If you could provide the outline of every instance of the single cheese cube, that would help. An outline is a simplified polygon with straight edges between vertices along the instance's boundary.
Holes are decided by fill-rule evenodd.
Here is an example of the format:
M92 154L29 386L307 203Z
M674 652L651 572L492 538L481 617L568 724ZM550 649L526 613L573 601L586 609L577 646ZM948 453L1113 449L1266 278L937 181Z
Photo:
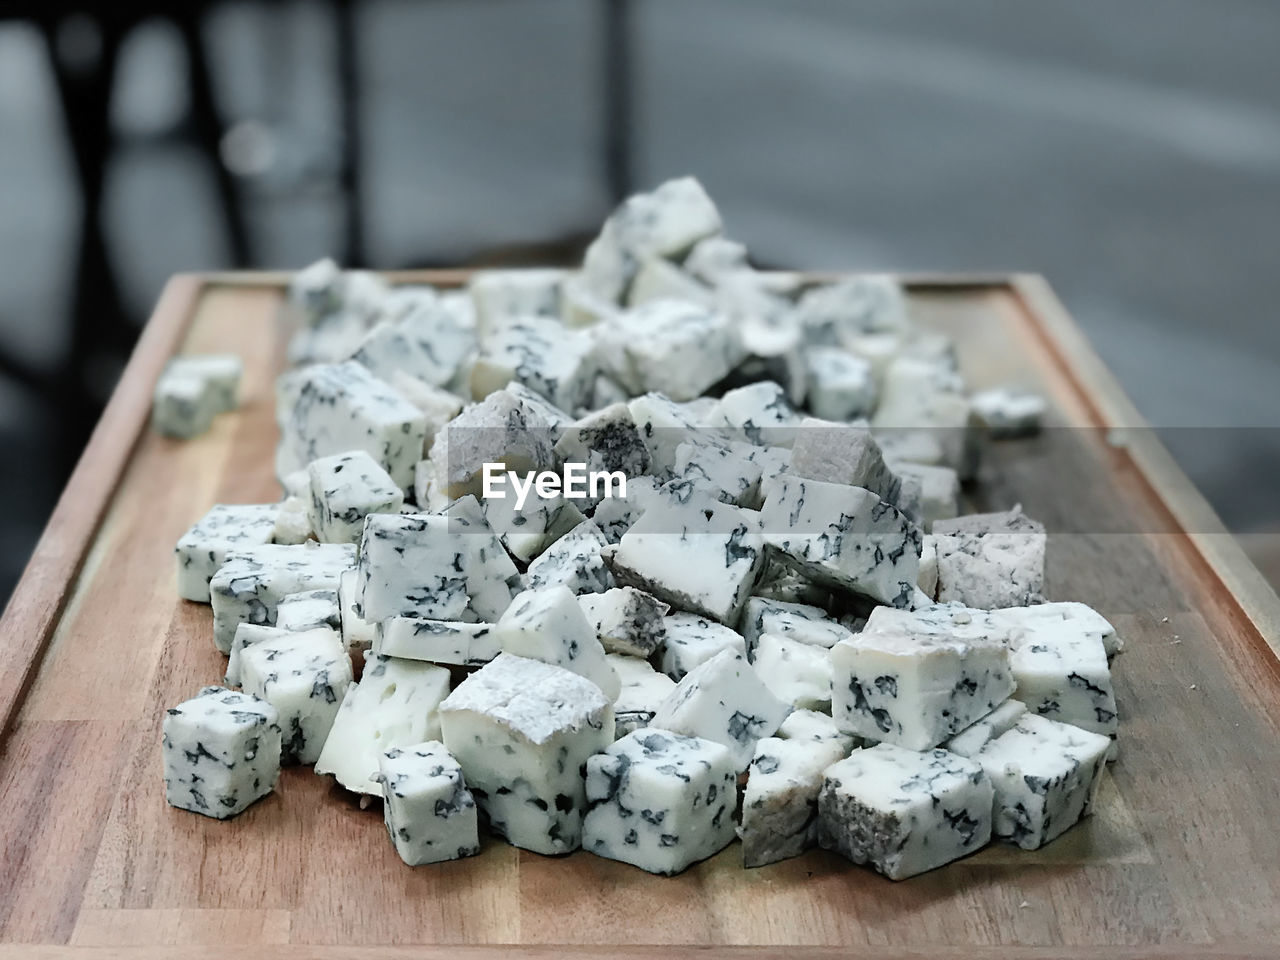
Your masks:
M621 472L630 480L646 473L650 465L649 454L625 402L616 402L586 415L566 427L555 447L556 452L564 461L584 464L587 471Z
M539 557L542 553L584 522L584 516L574 502L560 495L543 498L532 492L522 507L518 507L514 493L507 489L504 496L482 500L483 515L512 557L524 563L530 563ZM525 480L532 481L532 476L526 476Z
M281 763L312 764L319 755L352 676L350 660L336 635L323 636L321 630L269 638L243 649L240 666L243 691L272 703L279 713L283 737Z
M712 291L669 260L658 257L651 257L642 262L626 292L626 306L633 308L655 300L679 300L713 307L715 299Z
M295 593L282 598L277 607L276 626L287 630L298 631L324 627L328 627L336 631L341 631L341 616L337 589L332 588Z
M742 357L742 349L733 322L727 314L683 300L664 299L649 302L621 314L615 322L604 327L597 341L597 350L607 373L634 394L657 391L676 401L694 400L728 374Z
M730 751L718 743L651 728L630 733L587 762L587 800L590 805L583 824L583 847L596 855L631 864L654 874L673 875L719 851L733 841L737 770Z
M789 705L776 698L754 673L744 657L732 651L726 650L716 654L687 674L659 707L651 723L652 727L712 740L730 748L737 771L745 770L751 759L756 741L774 734L790 709Z
M400 317L378 322L364 335L350 356L380 379L389 382L398 370L431 386L444 387L450 385L476 347L476 333L472 325L439 298L415 304Z
M166 373L181 377L193 377L205 383L215 413L228 412L238 407L238 391L243 372L243 361L236 354L190 354L177 356L171 360L166 369Z
M1036 603L1042 598L1046 543L1045 526L1022 513L1019 506L1007 512L969 515L935 523L933 528L938 554L938 600L955 601L981 609L1023 606Z
M661 659L661 670L673 680L678 681L694 669L721 651L728 650L745 657L747 653L744 638L734 630L712 620L691 613L678 612L664 617L665 639Z
M576 410L586 401L598 370L593 335L562 324L557 317L526 315L507 319L485 330L482 335L479 353L471 372L470 382L472 398L480 400L514 382L520 383L564 410Z
M1118 728L1118 716L1111 675L1103 642L1096 634L1082 632L1068 621L1045 623L1020 633L1014 640L1010 654L1010 666L1017 685L1016 698L1026 703L1029 712L1114 738Z
M631 587L613 588L603 593L585 594L578 597L579 604L604 648L608 652L644 658L651 656L664 642L666 635L665 618L671 607L649 594Z
M749 769L742 804L742 820L738 833L742 841L744 867L761 866L799 855L816 844L818 798L824 782L824 770L848 756L849 749L837 739L813 741L771 737L758 741Z
M439 473L436 484L441 493L451 499L483 493L483 470L486 463L504 464L507 470L523 476L529 472L553 469L556 465L553 447L556 438L550 422L521 396L509 388L492 392L481 402L467 407L440 432L430 450L429 458Z
M561 311L561 289L567 274L563 269L537 269L480 270L473 274L468 285L468 291L475 306L477 325L483 331L492 329L508 319L532 316L560 317Z
M808 382L807 400L809 408L815 416L827 421L847 422L870 414L874 408L877 396L877 387L871 363L839 347L827 347L817 346L806 351Z
M909 461L895 461L891 466L900 477L903 484L899 507L905 509L927 532L936 521L952 519L958 515L960 484L957 472L949 467L910 463ZM906 507L908 502L913 503L914 509Z
M327 626L323 626L300 629L291 629L287 627L258 625L241 622L236 629L228 660L223 682L228 686L240 686L242 681L241 661L244 651L250 647L267 640L276 640L291 636L308 638L318 649L327 649L338 636L336 632Z
M275 625L277 604L286 596L308 590L336 588L341 573L354 565L355 548L345 544L318 544L312 542L301 545L269 545L239 548L230 554L209 583L214 620L214 641L220 652L229 653L238 623Z
M797 306L797 312L803 323L809 343L843 346L850 338L866 333L901 332L908 328L909 322L905 298L901 285L895 278L883 275L864 275L845 278L835 282L819 285L805 291Z
M807 604L779 601L761 597L751 597L746 603L741 623L743 636L746 641L748 655L753 656L759 637L766 633L780 636L792 641L824 648L829 648L852 635L846 627L828 618L825 609Z
M916 434L909 442L915 445L930 444L936 448L939 463L956 469L963 479L971 476L975 467L973 440L969 428L971 406L963 391L963 382L950 363L903 354L890 361L885 370L879 402L871 422L876 431Z
M683 406L660 393L647 393L629 400L628 409L650 456L650 473L661 483L673 475L677 447L682 443L711 436L705 424Z
M603 499L595 509L592 518L609 544L619 543L622 537L639 518L650 503L658 496L659 484L651 477L638 477L628 480L626 496L615 496Z
M866 596L881 603L902 607L909 603L916 587L922 533L914 523L875 494L858 487L814 481L783 475L766 483L762 520L765 543L813 581Z
M199 377L166 372L160 376L153 393L152 426L160 435L182 439L188 439L207 431L219 409L216 392L208 383Z
M302 545L314 536L308 508L309 490L304 497L290 495L278 505L270 542L286 545ZM307 481L309 487L309 477Z
M1118 636L1114 626L1103 616L1085 604L1077 602L1051 602L1023 607L1011 607L991 611L989 615L993 622L1006 628L1011 642L1015 642L1022 633L1046 620L1052 623L1068 622L1082 633L1094 634L1102 641L1108 657L1113 657L1123 649L1123 639Z
M605 658L605 652L592 625L587 619L574 596L565 586L526 590L515 597L508 609L494 626L493 636L503 651L561 667L585 677L598 685L611 702L617 698L620 690L619 680Z
M869 739L886 741L913 750L928 750L988 714L1013 693L1015 685L1006 648L1000 641L913 635L902 633L864 633L838 644L830 650L834 673L832 715L843 730Z
M279 507L271 504L231 505L216 504L180 538L175 548L177 558L178 594L185 599L206 603L210 602L209 583L229 552L243 548L271 543Z
M982 766L995 788L994 835L1009 839L1023 849L1034 850L1056 838L1090 812L1103 775L1111 741L1106 737L1029 713L1020 718L1012 728L987 744L974 758Z
M939 750L917 752L885 743L861 750L827 769L818 805L818 845L835 851L857 864L869 864L889 879L900 880L931 870L978 850L991 839L994 789L980 763Z
M778 635L766 634L761 636L754 652L753 667L764 685L782 702L804 709L831 710L832 666L830 652L824 648L794 641Z
M472 856L479 852L477 813L474 797L466 787L461 768L439 741L428 741L413 746L393 748L379 755L377 780L381 784L384 798L384 822L395 849L406 864L415 866Z
M376 778L380 753L393 747L410 745L440 737L439 707L449 692L449 674L446 669L430 664L371 653L367 657L360 681L350 685L332 722L332 727L315 762L315 772L321 775L332 774L341 785L354 792L375 795L381 794Z
M861 746L861 738L855 737L840 730L832 717L827 714L805 709L798 709L792 711L779 727L776 733L776 738L809 742L836 741L841 745L845 757L856 746Z
M308 467L310 482L310 504L309 515L311 526L322 543L356 543L360 540L366 515L376 513L398 513L404 502L403 492L375 460L361 449L316 459Z
M255 697L217 687L206 687L194 698L167 710L163 723L162 752L167 803L173 806L219 819L231 818L274 789L279 774L281 753L281 728L277 710L269 703Z
M394 617L379 623L372 647L374 652L394 657L437 663L474 666L483 664L496 657L500 649L491 624Z
M971 399L973 419L995 438L1007 438L1027 436L1038 432L1047 409L1046 400L1037 394L1003 388L994 388L975 394Z
M759 488L763 467L750 456L757 448L748 444L734 443L727 447L709 444L686 442L677 445L674 469L677 478L705 486L719 501L740 506L751 507L759 502Z
M621 690L614 704L616 737L621 737L648 724L659 705L675 687L675 682L669 677L656 671L648 661L635 657L609 653L606 658L619 677Z
M589 757L606 749L615 737L613 707L597 685L570 671L536 661L504 653L463 681L441 705L442 741L462 766L466 779L492 829L516 846L546 854L568 853L579 847L586 801L582 767Z
M601 549L607 545L607 540L594 521L583 519L567 533L560 537L528 565L528 582L530 588L563 585L576 594L588 595L601 593L613 587L613 577L601 555Z
M789 471L797 477L832 484L852 485L870 491L886 502L896 503L900 492L902 479L886 464L879 446L869 430L863 425L842 424L806 417L795 432Z
M729 390L721 397L717 411L726 426L752 444L790 448L794 438L794 429L802 420L791 404L785 391L778 383L766 380Z
M341 633L343 641L349 652L358 656L370 649L377 636L377 622L372 623L362 618L358 611L358 571L350 568L342 573L339 581L338 594L342 620Z
M942 743L942 748L960 756L975 757L986 744L999 737L1012 728L1027 712L1026 705L1019 700L1011 699L1001 704L993 711Z

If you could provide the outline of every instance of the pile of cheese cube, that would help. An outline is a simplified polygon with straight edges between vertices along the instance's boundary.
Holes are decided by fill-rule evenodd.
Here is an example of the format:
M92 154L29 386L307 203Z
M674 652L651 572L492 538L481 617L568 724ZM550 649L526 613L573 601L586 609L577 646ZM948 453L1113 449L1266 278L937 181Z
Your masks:
M295 276L287 308L301 323L277 389L279 504L215 505L176 545L180 595L212 606L214 641L228 659L223 683L168 711L163 743L168 802L212 817L230 818L273 790L281 764L305 764L354 793L382 799L386 828L400 857L414 865L474 855L484 833L543 855L584 851L672 875L739 839L745 866L769 864L819 844L897 880L940 866L1000 838L1034 850L1089 813L1118 729L1109 662L1120 642L1105 618L1082 604L1044 599L1045 528L1020 510L962 516L959 496L986 439L1034 432L1045 410L1037 397L1005 391L970 396L946 337L916 327L901 288L885 276L822 282L752 269L696 180L680 179L626 201L607 221L578 270L482 271L463 291L399 286L322 261ZM627 488L582 496L485 497L485 463L523 475L575 463L625 476Z

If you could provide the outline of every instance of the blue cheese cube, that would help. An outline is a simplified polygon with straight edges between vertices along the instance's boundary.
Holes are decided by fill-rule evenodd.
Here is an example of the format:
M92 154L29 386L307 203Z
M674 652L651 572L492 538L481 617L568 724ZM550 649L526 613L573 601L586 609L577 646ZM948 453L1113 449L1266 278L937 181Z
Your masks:
M871 491L858 487L821 482L783 475L766 482L762 519L765 542L791 565L816 582L865 596L882 603L900 607L908 605L916 588L922 532L910 520Z
M768 864L799 855L817 843L818 798L824 782L824 770L848 756L850 750L837 739L809 740L768 737L758 742L750 765L742 802L742 820L737 832L742 841L743 865L749 868Z
M715 440L720 423L709 424L681 404L660 393L647 393L629 400L628 408L639 433L649 453L651 474L661 483L673 477L677 449L681 443L706 439Z
M517 506L517 500L509 485L502 498L487 498L482 501L483 515L510 554L521 562L530 563L540 556L546 549L585 520L575 502L558 494L544 499L533 490L522 506Z
M1015 691L1008 650L1001 641L866 631L831 648L833 670L832 715L843 730L866 738L885 741L913 750L931 749L992 711Z
M275 625L278 602L288 595L311 590L336 588L341 572L355 566L355 549L350 544L322 544L311 542L303 545L268 545L240 548L230 553L210 582L211 601L214 618L214 641L220 652L229 653L236 628L240 623Z
M286 630L299 631L327 627L337 631L341 631L341 614L337 589L330 588L296 593L282 598L277 607L276 626Z
M465 783L461 768L440 742L434 740L410 746L393 748L379 755L378 779L384 795L384 821L390 838L401 859L411 867L472 856L480 852L476 803Z
M917 464L906 461L894 461L892 467L902 480L902 490L899 496L899 506L927 531L931 530L936 521L953 519L958 515L960 486L958 474L951 467Z
M1027 712L1026 705L1019 700L1010 699L1005 701L994 710L941 744L942 748L959 756L974 757L989 743L1013 728Z
M1028 713L1009 730L987 744L974 758L982 766L995 788L993 833L1031 851L1057 838L1089 812L1104 774L1110 741L1107 737Z
M389 382L397 371L435 387L448 387L476 349L476 331L468 318L449 308L440 298L412 305L402 316L378 322L363 336L351 356L375 376Z
M464 680L441 705L442 741L462 766L467 782L493 831L517 846L543 854L567 854L580 846L586 800L583 767L589 757L606 749L614 739L613 705L596 684L566 669L505 653Z
M563 585L576 594L588 595L601 593L613 589L614 580L600 552L609 543L594 521L584 519L567 533L556 540L528 565L528 588Z
M736 624L764 560L762 538L739 510L700 493L683 502L658 497L623 536L609 560L617 582L647 591L673 607L702 614L727 624Z
M1028 436L1039 432L1048 406L1043 397L1033 393L1005 388L994 388L977 393L971 399L973 419L993 437L1001 439Z
M631 587L609 589L602 593L585 594L578 597L579 604L604 648L607 652L645 658L651 656L664 642L666 635L665 617L670 609L668 605L649 594Z
M283 737L281 759L282 764L312 764L318 758L352 677L351 661L340 640L330 632L327 641L316 631L266 639L243 650L239 661L243 691L267 701L278 711Z
M936 447L940 463L954 468L964 480L973 474L974 464L973 438L969 430L971 407L963 392L963 383L951 364L914 356L898 356L887 365L878 405L871 421L875 430L916 436L909 441L916 445L928 443Z
M355 568L344 571L340 576L338 594L342 622L341 633L343 641L350 653L357 656L370 649L377 635L377 622L366 621L359 613L358 572Z
M737 772L745 770L752 757L756 741L774 734L791 708L772 694L753 671L744 657L734 651L724 650L697 666L681 680L659 707L650 723L652 727L722 743L730 749Z
M584 416L566 427L555 447L556 453L566 462L583 464L588 472L619 472L628 478L628 487L633 478L640 477L649 470L650 460L648 450L640 436L630 411L625 402L617 402ZM584 503L593 505L603 499L603 489L598 496L585 498Z
M789 472L798 477L827 483L852 485L870 491L888 503L897 503L901 488L901 479L886 463L877 441L865 426L842 424L806 417L795 433Z
M610 653L605 657L620 679L621 690L614 703L616 737L620 737L648 725L659 705L675 687L675 682L669 677L656 671L648 661L637 657Z
M594 338L590 334L564 325L555 316L525 316L507 319L484 331L478 356L470 373L471 396L479 400L515 381L564 410L575 410L584 404L591 391L598 368Z
M1025 607L1011 607L991 611L989 615L992 621L1006 629L1011 639L1020 633L1047 621L1051 624L1069 623L1082 634L1094 634L1102 641L1108 657L1113 657L1123 649L1123 639L1119 637L1114 626L1102 615L1084 603L1076 602L1049 602Z
M654 874L673 875L725 848L734 838L733 814L736 803L736 768L729 750L718 743L652 728L632 732L587 761L587 800L589 804L583 827L583 848L601 857L628 863Z
M1046 621L1032 628L1018 632L1011 640L1010 665L1017 687L1016 698L1026 703L1029 712L1114 738L1118 729L1118 715L1111 675L1104 645L1099 635L1082 631L1070 621Z
M192 699L167 710L163 723L162 753L167 803L175 807L218 819L231 818L273 790L279 774L281 753L281 728L277 711L271 704L253 696L209 686Z
M870 415L876 405L877 389L872 366L868 361L851 353L842 347L819 347L809 348L806 353L808 380L807 403L814 415L824 420L845 422Z
M837 852L857 864L868 864L889 879L900 880L931 870L978 850L989 842L992 832L993 786L980 763L939 750L918 752L885 743L858 751L827 769L819 798L818 845Z
M272 532L271 542L288 545L301 545L314 538L308 507L309 491L304 497L290 495L278 505ZM307 483L309 489L309 477Z
M340 785L354 792L377 796L382 794L376 779L380 753L394 747L411 745L440 737L440 705L449 692L450 677L447 669L432 664L371 653L366 659L360 680L348 687L315 763L315 772L320 775L333 775Z
M158 380L153 392L152 427L160 435L180 439L188 439L208 431L218 410L218 406L215 393L208 383L198 377L164 373Z
M606 659L604 650L591 623L587 619L572 592L564 585L526 590L515 597L507 610L494 626L493 636L504 652L545 662L574 672L597 684L611 702L617 698L620 688L618 677Z
M365 516L372 513L398 513L404 502L403 492L375 460L361 449L316 459L308 467L310 486L310 501L309 516L312 528L322 543L358 543L362 532Z
M666 299L649 302L628 311L603 328L596 341L596 349L606 373L634 394L657 391L676 401L694 400L728 374L742 358L742 347L732 320L727 314L686 301Z
M722 502L750 508L759 502L759 489L762 472L762 465L751 457L757 448L748 444L736 443L726 446L689 442L677 445L674 472L677 479L688 481L705 488Z
M492 392L480 402L467 407L438 434L428 456L436 471L433 481L438 494L452 500L471 494L478 496L483 493L483 472L485 463L499 463L519 475L556 468L554 448L556 437L550 422L512 388Z
M190 354L174 357L166 367L166 375L195 378L204 383L215 413L232 411L238 407L238 391L243 372L243 361L236 354Z
M938 599L943 602L952 601L983 609L1026 606L1042 600L1046 544L1045 526L1023 514L1019 506L1005 512L970 515L934 523L933 530L938 556Z
M305 639L320 648L328 648L338 636L334 630L324 625L302 629L291 629L287 627L258 625L246 623L242 623L237 626L228 659L223 682L228 686L240 686L242 681L241 662L244 651L249 648L264 641L281 639L293 635L298 636L300 641Z
M823 608L807 604L775 600L762 597L752 597L746 601L741 622L742 633L745 640L748 656L753 657L759 638L764 634L773 634L799 643L828 648L852 636L850 629L829 618Z
M846 757L855 746L862 746L862 740L841 730L830 715L811 710L799 709L792 711L778 728L776 738L809 742L837 741L840 745Z
M468 290L475 307L477 326L483 331L489 331L511 319L531 317L560 317L562 310L562 287L566 277L564 269L536 269L482 270L474 273L469 281Z
M616 544L657 497L659 486L653 477L638 477L627 481L626 497L617 496L603 499L592 513L592 518L609 544Z
M359 449L371 455L401 489L412 485L414 465L421 459L426 426L420 411L358 362L350 361L337 364L319 364L306 368L287 422L283 424L276 470L282 475L320 458Z
M798 303L796 311L804 326L807 341L812 344L842 346L850 339L862 334L882 332L903 332L910 326L904 293L896 279L883 275L864 275L845 278L835 282L817 286L805 291Z
M464 404L462 399L448 390L430 385L398 369L392 373L388 382L392 387L421 412L424 423L424 455L429 451L439 433L462 411ZM415 485L417 481L417 468L415 464Z
M782 386L773 381L765 380L729 390L721 397L717 410L726 427L751 444L789 448L794 440L794 429L802 419L796 412Z
M684 259L682 266L688 274L714 287L724 275L748 268L748 256L746 247L742 244L728 239L717 234L705 238L694 244Z
M690 613L678 612L664 617L665 636L660 665L662 671L673 680L678 681L698 666L725 649L746 658L747 653L744 637L732 629L713 620Z
M379 623L372 648L374 652L399 658L454 665L477 666L492 660L501 650L494 633L492 624L395 617Z
M763 683L782 702L804 709L831 710L832 664L829 651L821 647L799 642L775 634L763 634L754 650L753 667Z
M179 597L197 602L210 603L209 583L229 552L243 548L271 543L279 506L268 504L234 505L216 504L178 540L175 548Z

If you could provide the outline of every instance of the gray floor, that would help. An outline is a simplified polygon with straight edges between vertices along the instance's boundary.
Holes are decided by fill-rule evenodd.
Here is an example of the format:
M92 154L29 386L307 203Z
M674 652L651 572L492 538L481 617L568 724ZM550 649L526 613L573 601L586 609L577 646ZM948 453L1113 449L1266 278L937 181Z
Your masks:
M1236 530L1280 529L1273 479L1280 457L1280 326L1273 313L1280 285L1280 7L1263 1L1087 0L1051 5L981 0L883 3L743 0L637 1L637 173L642 185L689 171L704 179L730 229L763 260L788 266L926 270L1035 270L1047 274L1141 408ZM361 48L366 69L369 253L378 265L455 260L475 250L588 228L607 210L599 162L599 6L589 0L458 0L435 3L371 3L360 12ZM323 5L297 5L272 18L249 6L226 7L214 22L220 95L235 118L267 125L275 157L253 186L253 224L263 266L298 266L332 248L336 238L332 40ZM60 349L77 204L50 77L33 32L5 26L0 34L0 336L38 361ZM132 310L143 317L169 272L225 263L211 183L199 157L181 148L142 147L126 153L112 171L108 206L113 250ZM0 383L0 427L11 450L2 489L29 506L0 523L0 589L19 571L61 481L42 460L41 413ZM126 54L114 118L122 130L144 133L164 126L183 111L180 52L160 25L136 33Z

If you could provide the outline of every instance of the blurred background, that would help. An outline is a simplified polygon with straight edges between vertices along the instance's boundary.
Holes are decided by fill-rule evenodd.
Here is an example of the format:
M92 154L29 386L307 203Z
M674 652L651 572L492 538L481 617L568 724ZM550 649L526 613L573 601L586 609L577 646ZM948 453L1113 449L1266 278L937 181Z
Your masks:
M1265 0L1074 0L1070 3L804 0L446 0L390 2L113 4L108 15L88 5L0 0L0 497L0 602L6 599L165 279L175 271L230 267L296 268L328 253L347 265L379 267L573 261L617 198L675 175L697 174L720 207L729 233L768 266L892 270L1045 272L1140 408L1263 567L1280 581L1280 497L1280 326L1274 314L1280 280L1280 6Z

